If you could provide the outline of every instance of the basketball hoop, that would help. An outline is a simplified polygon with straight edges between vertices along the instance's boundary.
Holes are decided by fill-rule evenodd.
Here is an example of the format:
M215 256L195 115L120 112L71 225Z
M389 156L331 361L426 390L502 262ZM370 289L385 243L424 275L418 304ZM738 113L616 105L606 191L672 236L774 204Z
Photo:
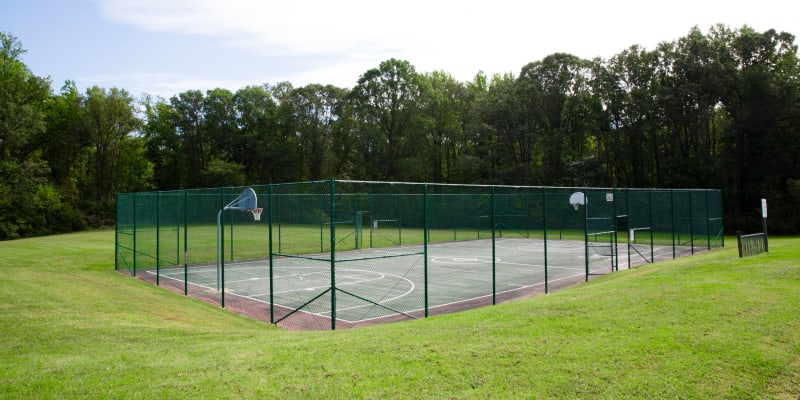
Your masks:
M252 209L246 210L252 214L255 221L259 221L261 220L261 216L263 209L264 208L256 208Z
M570 205L574 206L575 211L578 211L580 206L583 205L587 205L585 204L589 201L588 200L583 192L575 192L570 196L569 201Z

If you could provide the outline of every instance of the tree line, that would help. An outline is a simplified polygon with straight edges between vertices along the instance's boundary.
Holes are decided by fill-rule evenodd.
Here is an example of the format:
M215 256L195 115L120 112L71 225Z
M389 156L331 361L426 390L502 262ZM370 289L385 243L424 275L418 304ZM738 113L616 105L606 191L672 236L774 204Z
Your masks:
M799 233L800 218L793 208L800 203L800 63L793 34L716 25L705 34L695 27L685 36L650 50L634 45L608 59L588 60L560 52L523 66L518 74L476 75L472 81L460 82L444 71L418 73L409 61L389 59L362 74L353 89L317 84L295 87L289 82L244 87L234 92L227 89L191 90L166 98L146 96L136 100L125 89L92 87L81 93L70 80L55 94L48 79L34 76L20 58L26 52L13 34L0 34L0 239L76 230L113 221L115 193L314 180L329 178L450 183L622 187L723 188L728 229L757 229L759 198L770 198L770 229L777 233Z

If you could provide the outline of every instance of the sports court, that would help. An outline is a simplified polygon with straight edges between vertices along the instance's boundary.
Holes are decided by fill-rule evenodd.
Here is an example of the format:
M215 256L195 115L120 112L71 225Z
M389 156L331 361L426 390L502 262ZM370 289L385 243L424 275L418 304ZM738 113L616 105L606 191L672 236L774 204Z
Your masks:
M619 270L702 251L721 246L721 207L717 207L719 191L688 191L611 189L473 186L331 181L260 187L130 194L118 200L117 269L170 289L290 329L333 329L428 317L549 292Z
M423 247L417 246L350 251L337 254L335 271L336 303L335 313L339 325L360 325L379 322L383 319L414 319L424 316L426 296L430 312L436 314L493 303L492 296L505 300L545 293L545 284L555 289L584 281L587 275L583 241L548 240L546 266L544 240L511 238L495 240L495 255L491 251L491 238L428 246L427 285ZM251 261L225 265L225 293L228 298L237 297L267 307L271 302L280 310L291 310L308 301L310 295L319 296L295 315L296 323L324 329L328 325L318 326L315 321L328 321L333 313L331 306L331 267L328 255L312 255L307 257L286 257L273 259L274 267L271 272L269 260ZM618 255L602 249L590 253L590 275L602 275L623 268L648 263L653 255L657 258L671 257L671 247L656 246L652 254L648 244L632 245L632 255L628 255L626 243ZM218 270L216 265L190 268L187 279L183 266L158 270L161 280L167 279L180 286L187 282L195 288L212 292L217 290ZM157 272L152 270L147 273L154 276Z

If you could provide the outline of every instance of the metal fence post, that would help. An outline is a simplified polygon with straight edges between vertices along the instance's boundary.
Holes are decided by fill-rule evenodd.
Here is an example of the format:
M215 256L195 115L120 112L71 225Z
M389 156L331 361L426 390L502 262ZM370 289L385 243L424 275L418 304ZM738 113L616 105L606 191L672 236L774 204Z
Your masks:
M220 243L218 244L220 253L220 258L218 268L219 268L218 275L218 287L220 291L220 296L221 307L225 309L225 296L224 273L224 260L225 256L224 247L224 237L225 239L224 230L224 205L225 207L224 196L225 191L222 187L220 190L220 218L219 239Z
M133 276L136 277L137 267L137 232L138 228L137 219L137 204L136 200L138 196L135 192L132 197L133 197L133 253L132 257L133 263Z
M708 190L704 190L705 197L706 219L707 242L707 249L711 251L711 230L710 223L709 202L708 195L709 191Z
M653 191L651 188L648 192L648 198L649 220L648 224L650 233L650 236L651 264L654 263L654 238L653 215L653 210L652 203Z
M424 314L426 318L429 316L429 291L428 280L429 276L428 263L428 243L430 239L429 236L429 213L428 184L426 183L423 188L423 212L424 216L423 233L423 254L424 262L423 266L424 272ZM398 213L399 215L399 208Z
M590 273L589 264L589 255L588 220L588 190L585 188L583 189L584 193L584 232L585 272L585 281L589 281L589 271Z
M115 259L114 261L115 271L119 271L119 260L120 256L119 254L120 250L119 245L119 237L120 225L119 221L120 213L120 194L116 192L115 197L115 216L116 220L115 227Z
M671 220L672 246L672 251L673 259L677 258L676 257L676 253L675 232L675 211L674 194L674 190L669 190L670 198Z
M330 217L331 221L330 226L330 248L331 246L330 254L330 273L331 317L331 330L336 330L336 288L335 271L336 257L335 214L335 179L331 178L330 181L330 198L329 202L330 210Z
M270 321L271 325L275 323L274 314L274 266L273 243L273 217L272 213L273 195L273 186L271 183L268 187L268 198L266 211L268 220L268 241L269 263L269 299Z
M547 192L546 188L542 188L542 197L543 203L542 207L543 215L543 229L544 251L544 268L545 290L545 294L549 293L548 280L548 259L547 236Z
M160 248L160 203L161 193L160 191L156 193L156 285L160 287L160 263L161 259Z
M496 211L495 206L495 186L491 186L491 197L490 201L491 207L491 215L490 219L492 227L492 271L492 305L496 304L496 224L495 217Z
M184 277L183 281L184 285L184 296L188 295L188 194L187 190L183 190L183 194L184 234Z

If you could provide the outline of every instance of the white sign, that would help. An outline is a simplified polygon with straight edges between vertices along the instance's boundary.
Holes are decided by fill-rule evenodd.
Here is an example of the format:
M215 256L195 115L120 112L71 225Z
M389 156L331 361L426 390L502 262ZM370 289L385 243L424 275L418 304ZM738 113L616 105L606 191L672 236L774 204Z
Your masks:
M612 193L606 193L606 201L609 202L613 202L614 200L614 194Z
M767 200L764 198L761 199L761 204L762 218L767 218Z

